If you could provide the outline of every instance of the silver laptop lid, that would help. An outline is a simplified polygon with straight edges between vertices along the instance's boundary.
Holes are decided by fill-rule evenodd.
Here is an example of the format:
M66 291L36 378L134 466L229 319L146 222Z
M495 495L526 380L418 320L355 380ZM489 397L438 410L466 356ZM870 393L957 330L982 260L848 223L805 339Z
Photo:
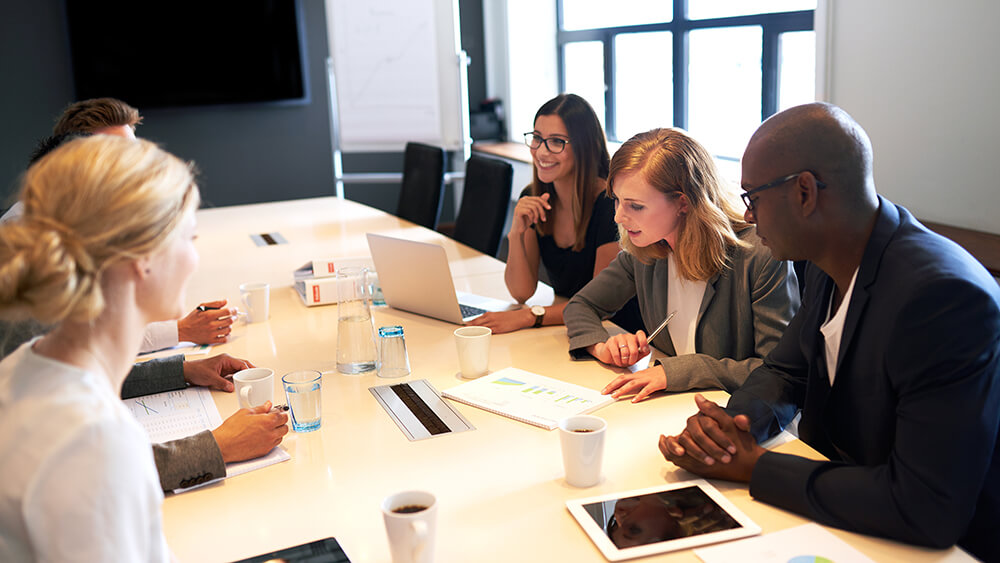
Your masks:
M444 248L435 244L408 240L368 233L367 238L371 254L386 301L391 307L457 324L464 324Z

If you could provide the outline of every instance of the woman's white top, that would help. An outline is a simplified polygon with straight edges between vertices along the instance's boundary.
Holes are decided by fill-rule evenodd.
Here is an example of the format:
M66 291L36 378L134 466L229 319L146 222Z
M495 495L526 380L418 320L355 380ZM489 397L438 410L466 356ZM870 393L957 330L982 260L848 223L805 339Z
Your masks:
M699 312L704 296L707 285L706 281L694 281L681 278L678 275L673 253L669 253L668 258L668 273L667 306L669 311L676 313L667 326L671 340L677 355L693 354L697 352L695 345L695 336ZM655 326L649 329L654 330Z
M163 500L148 436L124 405L106 374L90 372L38 355L31 349L34 339L0 362L0 546L0 561L170 561L170 556L162 529L161 505Z

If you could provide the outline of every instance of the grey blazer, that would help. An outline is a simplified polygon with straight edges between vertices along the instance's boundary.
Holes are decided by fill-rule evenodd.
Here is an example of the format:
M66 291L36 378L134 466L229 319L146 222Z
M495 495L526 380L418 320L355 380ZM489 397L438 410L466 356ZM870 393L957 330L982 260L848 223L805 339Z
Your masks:
M207 430L188 437L164 443L152 445L154 457L163 490L167 491L191 486L225 476L226 470L221 453L212 433ZM183 377L183 354L135 364L123 383L121 394L122 399L184 388L186 383ZM48 328L34 321L14 322L0 321L0 359L22 344L47 332Z
M773 259L751 227L739 233L740 238L753 246L747 249L733 249L730 268L708 280L698 314L695 336L695 354L677 356L667 329L661 332L651 344L668 356L659 361L667 376L667 391L682 391L697 388L723 388L730 392L738 388L752 371L763 363L762 359L775 347L788 323L799 307L798 285L791 263ZM621 252L614 260L570 300L563 313L571 351L608 340L609 335L601 323L633 296L638 296L639 307L645 327L656 327L670 311L667 302L668 261L664 259L647 266L626 252Z
M154 457L163 490L167 491L196 485L226 476L226 470L220 449L211 431L206 430L190 436L167 442L152 445ZM123 399L171 390L182 389L186 386L183 376L183 354L135 364L123 384L121 395Z

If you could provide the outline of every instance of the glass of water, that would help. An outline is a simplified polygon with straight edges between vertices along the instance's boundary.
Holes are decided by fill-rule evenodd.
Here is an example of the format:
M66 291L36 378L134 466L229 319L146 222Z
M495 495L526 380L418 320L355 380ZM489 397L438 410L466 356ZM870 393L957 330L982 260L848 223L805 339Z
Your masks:
M310 432L321 427L322 393L322 376L320 372L312 370L304 370L291 372L281 377L291 415L293 429L297 432Z

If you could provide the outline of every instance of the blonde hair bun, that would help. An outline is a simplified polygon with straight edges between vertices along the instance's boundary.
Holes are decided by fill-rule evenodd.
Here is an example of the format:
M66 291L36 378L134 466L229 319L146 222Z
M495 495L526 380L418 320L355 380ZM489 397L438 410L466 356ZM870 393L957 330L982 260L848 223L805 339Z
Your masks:
M87 321L97 317L106 305L101 288L101 275L108 265L120 260L134 259L151 254L175 236L185 212L196 207L199 200L191 166L148 141L130 140L108 135L99 135L68 142L33 165L23 176L20 199L24 206L24 215L0 226L0 315L14 319L33 318L50 325L65 320Z

